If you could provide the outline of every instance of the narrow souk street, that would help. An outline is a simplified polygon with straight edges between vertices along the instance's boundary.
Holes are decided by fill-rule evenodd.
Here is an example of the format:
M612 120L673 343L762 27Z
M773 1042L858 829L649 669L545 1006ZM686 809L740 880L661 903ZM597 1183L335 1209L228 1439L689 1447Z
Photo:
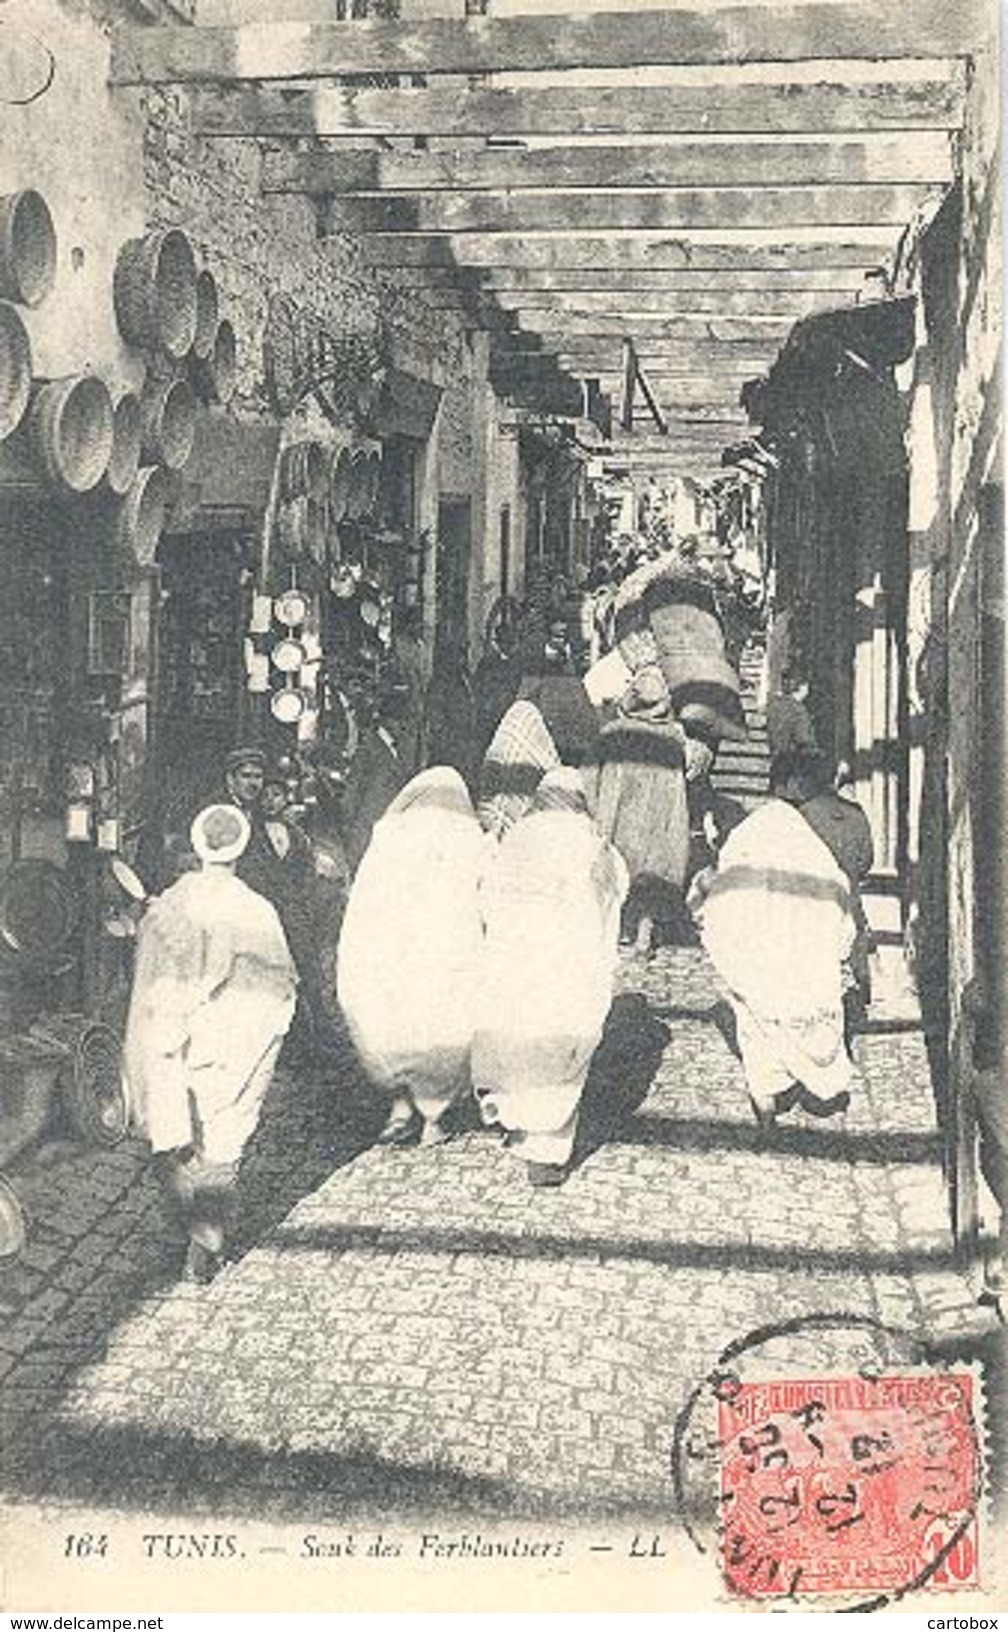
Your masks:
M484 1608L692 1608L697 1601L900 1608L908 1591L955 1589L994 1605L987 1510L1008 1512L1008 1118L1005 1093L1005 808L1001 14L993 0L0 0L0 1433L0 1612L56 1615L139 1586L120 1611L401 1607L404 1575L296 1569L431 1534ZM458 1572L420 1581L414 1606L471 1607ZM620 1579L624 1553L655 1566L648 1580Z
M839 1126L794 1113L763 1149L748 1106L740 1064L722 1036L715 978L698 946L666 947L649 962L626 955L608 1033L593 1067L575 1173L560 1191L532 1191L495 1134L473 1128L437 1150L371 1148L377 1122L348 1055L323 1072L283 1071L242 1176L248 1250L207 1288L172 1283L182 1248L139 1152L127 1147L99 1156L51 1150L24 1190L36 1227L19 1265L2 1270L6 1491L35 1511L109 1505L223 1521L269 1510L275 1519L325 1524L371 1515L387 1526L439 1512L460 1522L575 1513L667 1522L670 1514L669 1445L677 1412L727 1344L753 1330L817 1313L872 1317L957 1356L989 1353L997 1325L953 1261L925 1042L904 988L883 993L855 1050L863 1081ZM750 714L749 773L727 768L722 779L740 798L760 797L760 719ZM822 1364L843 1357L843 1334L817 1334Z

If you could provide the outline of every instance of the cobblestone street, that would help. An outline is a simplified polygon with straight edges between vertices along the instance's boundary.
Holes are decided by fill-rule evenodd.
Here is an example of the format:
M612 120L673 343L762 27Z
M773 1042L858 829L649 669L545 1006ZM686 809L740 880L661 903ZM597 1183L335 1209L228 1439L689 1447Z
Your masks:
M924 1041L914 1022L877 1015L857 1046L864 1082L841 1126L791 1114L768 1150L759 1146L737 1062L719 1029L715 980L699 949L683 945L622 965L620 994L589 1086L576 1169L560 1191L535 1191L493 1134L473 1128L437 1150L390 1150L371 1145L377 1121L346 1061L328 1076L282 1071L243 1177L246 1217L244 1253L208 1288L174 1282L182 1248L140 1153L127 1147L97 1156L50 1147L16 1179L34 1223L24 1261L1 1275L7 1496L35 1508L85 1505L285 1519L447 1512L459 1518L570 1513L668 1517L670 1429L691 1387L713 1367L723 1346L758 1327L819 1311L870 1316L966 1354L981 1349L991 1321L952 1260ZM842 1362L842 1339L823 1332L817 1353L824 1368Z

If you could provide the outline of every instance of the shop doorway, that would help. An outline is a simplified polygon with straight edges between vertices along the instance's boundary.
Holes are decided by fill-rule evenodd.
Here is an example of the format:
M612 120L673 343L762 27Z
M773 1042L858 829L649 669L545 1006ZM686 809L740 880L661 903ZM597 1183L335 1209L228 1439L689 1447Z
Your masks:
M161 592L160 614L158 618L154 726L154 752L160 793L193 784L194 778L212 779L225 754L237 743L244 725L246 696L243 656L253 545L245 534L212 533L164 538L158 552Z

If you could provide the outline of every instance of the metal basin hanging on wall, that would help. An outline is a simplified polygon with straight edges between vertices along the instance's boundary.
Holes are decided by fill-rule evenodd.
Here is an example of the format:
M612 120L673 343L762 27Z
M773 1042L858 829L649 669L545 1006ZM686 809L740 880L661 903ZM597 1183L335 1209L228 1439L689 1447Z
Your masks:
M352 475L352 461L349 449L345 447L339 450L332 463L331 470L329 493L330 517L333 524L337 525L346 518Z
M182 378L148 380L145 384L141 405L143 421L143 458L150 464L161 462L170 470L181 470L190 457L194 443L196 422L196 401L188 383Z
M113 449L114 435L114 411L109 391L101 379L91 374L47 382L39 387L32 403L29 418L32 444L50 482L70 492L83 493L92 490L105 475Z
M188 237L178 229L148 233L145 237L129 240L121 247L115 267L113 291L115 313L122 336L132 344L157 348L180 361L191 351L197 330L197 271L195 257Z
M318 500L324 497L327 488L329 468L326 450L322 443L310 439L305 445L305 492L309 498Z
M113 426L113 445L105 478L108 489L117 496L125 497L136 478L140 464L143 427L140 399L133 392L127 392L119 400L114 409Z
M32 307L38 306L50 292L56 275L57 245L55 229L47 203L38 191L27 189L0 198L0 297Z
M217 327L211 353L207 358L194 360L193 377L195 387L202 400L224 404L230 401L237 383L237 343L234 328L228 319L222 319Z
M196 284L196 329L192 347L192 354L195 360L204 360L212 356L219 323L219 298L216 280L210 270L204 269L198 273Z
M365 499L365 514L370 514L375 509L380 492L382 463L381 455L378 451L374 451L368 456L367 469L367 485Z
M346 511L347 519L354 521L360 520L366 513L370 485L369 456L362 449L353 454L351 461L349 489Z
M140 470L126 495L119 513L117 528L117 540L121 549L125 552L141 567L147 567L152 563L167 517L174 491L172 480L162 467L146 467Z
M21 317L14 306L0 301L0 441L15 430L22 420L30 398L32 362L30 340Z

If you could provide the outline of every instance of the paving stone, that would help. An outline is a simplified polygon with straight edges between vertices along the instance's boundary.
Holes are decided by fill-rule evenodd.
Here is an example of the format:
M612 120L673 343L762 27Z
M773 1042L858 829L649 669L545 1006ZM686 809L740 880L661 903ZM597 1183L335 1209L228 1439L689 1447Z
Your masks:
M133 1469L136 1500L212 1512L221 1489L259 1514L305 1513L303 1456L333 1456L319 1511L362 1489L372 1460L386 1470L385 1517L416 1512L408 1481L418 1471L463 1482L451 1500L467 1516L487 1502L514 1512L668 1510L668 1438L681 1405L727 1344L757 1327L806 1313L863 1312L913 1331L982 1333L984 1318L953 1262L925 1052L917 1033L859 1039L865 1085L839 1128L794 1116L775 1150L757 1146L739 1064L707 1018L720 989L698 947L676 947L620 965L618 989L644 995L669 1032L641 1110L622 1119L557 1192L535 1192L496 1138L474 1131L435 1151L360 1149L359 1135L340 1126L339 1095L324 1078L281 1072L242 1176L249 1236L246 1253L207 1289L165 1279L182 1255L179 1233L139 1150L79 1153L62 1163L65 1193L54 1199L50 1172L31 1189L35 1246L15 1275L0 1274L21 1312L0 1337L8 1433L20 1433L3 1475L12 1496L52 1509L75 1496L74 1445L113 1431L202 1438L217 1445L197 1490L168 1456ZM844 1341L826 1332L782 1338L768 1348L772 1364L844 1365ZM26 1483L44 1441L50 1486Z

